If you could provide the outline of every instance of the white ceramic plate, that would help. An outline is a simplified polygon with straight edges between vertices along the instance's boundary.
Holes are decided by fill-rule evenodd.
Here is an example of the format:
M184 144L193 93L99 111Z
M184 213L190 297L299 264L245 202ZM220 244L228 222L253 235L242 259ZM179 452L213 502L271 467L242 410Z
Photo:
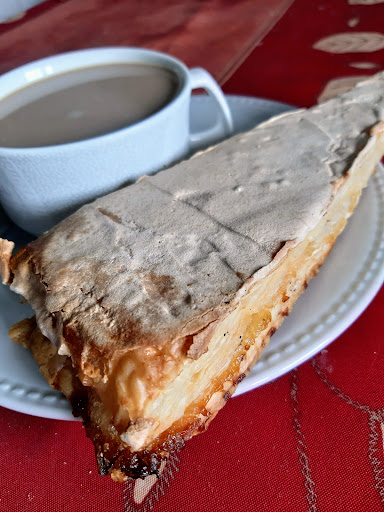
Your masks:
M327 345L351 324L367 306L378 290L384 278L384 170L381 166L371 181L347 227L337 241L334 250L329 256L319 274L310 284L295 306L292 313L272 339L260 360L248 376L238 387L238 395L272 380L311 357ZM1 347L0 370L0 405L18 411L49 418L73 420L70 409L62 394L52 391L42 378L30 354L22 348L10 342L7 333L10 326L20 320L33 314L28 305L21 305L17 296L3 285L0 289L0 339ZM227 96L237 131L245 130L273 115L291 109L287 105L259 99L235 96ZM193 131L207 128L215 122L216 116L214 105L208 97L196 96L192 99L191 120ZM19 246L32 238L12 225L0 210L0 234L18 242Z

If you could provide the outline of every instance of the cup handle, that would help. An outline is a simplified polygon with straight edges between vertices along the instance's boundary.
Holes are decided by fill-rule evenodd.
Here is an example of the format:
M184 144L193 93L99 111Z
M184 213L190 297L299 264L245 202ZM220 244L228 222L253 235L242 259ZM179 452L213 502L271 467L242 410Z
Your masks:
M221 138L229 136L233 133L233 122L230 110L222 90L212 76L203 68L191 68L189 72L191 80L191 90L200 88L204 89L215 102L219 110L220 115L219 122L211 128L198 132L190 134L190 147L192 150L197 149L218 141Z

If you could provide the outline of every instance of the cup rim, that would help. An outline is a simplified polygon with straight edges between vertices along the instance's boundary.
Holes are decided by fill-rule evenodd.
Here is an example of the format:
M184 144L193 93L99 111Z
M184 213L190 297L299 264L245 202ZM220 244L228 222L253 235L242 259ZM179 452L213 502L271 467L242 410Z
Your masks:
M95 62L83 65L76 65L72 64L64 71L50 73L30 82L35 83L66 72L76 71L77 69L117 63L139 63L155 65L163 65L174 72L183 82L179 85L175 95L164 107L150 115L128 126L99 135L74 141L51 145L20 147L9 147L0 145L0 152L5 153L38 153L75 147L81 145L91 145L103 140L117 136L124 136L128 133L137 129L142 129L145 124L155 121L160 117L165 115L188 91L189 76L187 67L182 61L168 54L154 50L136 47L118 46L107 46L69 51L38 59L17 67L5 73L0 76L0 83L5 80L10 80L15 76L24 73L35 66L49 66L52 61L69 60L76 56L95 56ZM97 56L107 55L111 52L124 56L138 54L147 58L143 61L138 57L124 60L116 58L97 63ZM27 83L12 91L0 96L0 102L8 96L15 93L20 89L28 87Z

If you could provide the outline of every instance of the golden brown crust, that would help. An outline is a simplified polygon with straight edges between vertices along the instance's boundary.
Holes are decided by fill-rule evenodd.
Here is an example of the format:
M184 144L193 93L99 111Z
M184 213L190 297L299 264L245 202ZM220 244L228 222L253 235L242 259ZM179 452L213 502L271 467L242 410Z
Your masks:
M383 134L384 132L384 121L382 121L378 123L371 129L370 134L373 135L379 136Z
M10 334L12 340L30 348L44 376L50 376L50 383L56 389L62 389L71 403L75 416L82 416L87 435L94 444L99 473L112 475L115 480L122 481L128 477L139 478L158 473L162 461L171 453L182 449L188 439L204 431L212 420L232 395L240 382L244 379L283 320L290 312L297 298L306 287L308 282L318 271L331 248L338 233L334 233L334 237L328 237L326 243L322 245L322 254L320 258L313 261L303 276L294 282L294 291L287 296L288 281L283 280L274 300L280 305L273 321L268 311L256 317L253 312L253 325L248 324L242 332L243 343L233 356L224 374L220 375L212 385L208 396L200 398L198 402L190 404L183 418L176 421L144 450L133 452L123 445L118 434L109 424L105 425L98 415L103 405L94 389L84 386L77 377L72 365L64 364L53 376L49 369L52 365L52 358L56 357L56 350L47 338L43 337L37 327L34 319L23 321L12 328ZM258 341L259 345L245 368L242 363L255 342L260 329L264 334ZM65 391L61 385L61 372L71 370L71 385ZM293 250L289 243L287 248L281 250L280 260L281 265ZM37 337L40 343L34 343Z
M54 389L62 392L68 397L72 395L77 384L77 378L70 359L66 356L61 356L57 353L57 349L41 332L36 323L35 317L22 320L10 328L9 335L14 343L21 345L25 348L30 350L36 362L39 366L40 371L44 378Z
M99 473L112 475L114 479L120 480L130 477L141 478L158 472L162 461L170 453L181 449L187 440L206 429L208 425L234 392L237 386L260 356L270 338L290 311L297 298L306 287L309 280L316 274L357 203L361 190L365 185L375 161L383 148L376 149L376 139L373 139L366 151L362 153L355 165L335 187L334 196L324 217L301 243L287 242L275 257L273 269L261 279L249 280L244 283L245 292L241 295L235 307L217 322L212 323L209 332L196 341L196 352L193 354L193 340L185 347L187 359L198 365L205 357L214 355L218 344L217 334L229 324L234 326L226 341L229 345L234 339L238 340L228 354L225 370L218 374L212 366L211 377L198 396L188 404L182 415L142 444L143 449L135 449L124 441L126 435L114 420L106 402L101 399L100 388L91 383L95 375L87 375L81 364L82 358L76 351L80 344L69 330L64 333L73 358L58 355L52 344L40 332L32 319L19 324L11 330L10 335L16 341L30 348L45 377L55 389L62 390L72 404L74 415L82 415L87 435L94 444ZM146 422L140 419L125 426L133 440ZM380 136L380 144L384 146L384 132ZM94 357L103 359L103 355L94 353Z
M11 280L10 259L11 261L12 252L14 247L14 243L4 239L0 239L0 273L2 280L3 284L10 284Z
M139 453L133 454L123 448L117 435L109 428L102 428L102 422L98 421L96 417L100 406L100 400L93 389L83 385L79 379L69 357L58 355L56 347L42 334L37 325L35 317L29 319L25 319L11 327L9 335L13 342L30 350L44 377L53 388L64 393L72 406L74 417L82 417L87 436L93 441L99 471L101 475L112 473L115 480L123 480L128 477L137 478L142 478L150 474L157 474L161 462L168 453L184 447L184 442L180 436L173 435L173 439L167 439L159 446L154 447L153 450L146 450Z
M353 94L346 102L332 102L308 112L284 116L209 152L209 157L171 169L85 207L11 259L12 288L27 297L35 309L40 329L51 339L52 345L29 320L11 333L19 342L23 335L50 385L63 391L72 404L74 415L82 415L87 434L94 443L99 472L119 480L157 473L166 455L181 448L190 437L204 431L254 364L312 276L316 274L357 203L360 193L384 151L384 131L379 127L368 141L367 131L377 116L377 109L360 105ZM273 139L291 147L299 138L312 149L292 152L289 171L280 162ZM261 134L268 151L258 151L252 147ZM339 107L343 110L342 123L347 129L344 138L340 136ZM374 97L379 96L375 83ZM90 244L95 253L89 255Z

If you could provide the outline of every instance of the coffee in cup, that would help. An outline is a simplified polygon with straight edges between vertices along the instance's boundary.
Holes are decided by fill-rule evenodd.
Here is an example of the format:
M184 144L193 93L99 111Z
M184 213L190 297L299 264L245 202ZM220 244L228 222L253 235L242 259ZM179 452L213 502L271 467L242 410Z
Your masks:
M19 148L48 146L74 142L106 134L129 126L155 113L164 107L175 97L179 84L176 74L164 67L133 63L122 63L88 67L72 72L62 73L28 85L5 97L0 103L0 146Z
M76 51L45 58L22 66L0 76L0 202L7 214L18 226L36 235L41 234L83 204L138 179L141 175L153 173L187 156L195 150L216 142L232 132L231 114L222 91L209 73L200 68L189 69L180 61L163 53L135 48L111 47ZM204 88L216 103L219 115L213 127L198 133L190 133L189 116L191 91Z

